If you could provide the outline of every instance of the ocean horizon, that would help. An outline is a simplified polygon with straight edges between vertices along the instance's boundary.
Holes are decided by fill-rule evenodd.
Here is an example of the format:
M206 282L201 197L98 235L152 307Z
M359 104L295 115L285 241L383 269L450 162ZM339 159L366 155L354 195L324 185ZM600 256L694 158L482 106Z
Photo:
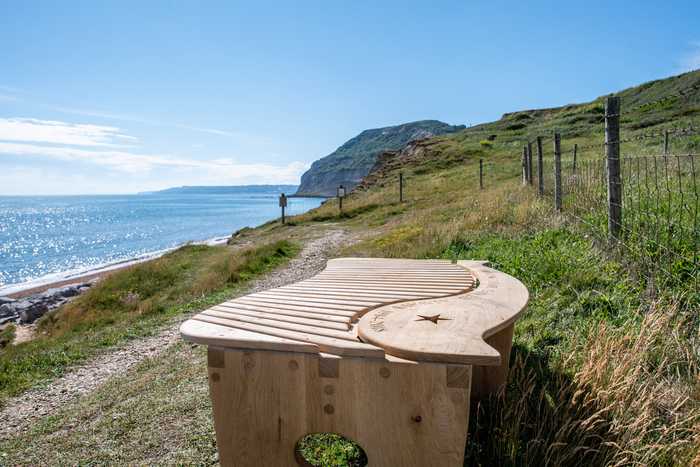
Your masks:
M296 192L296 185L252 185L224 187L183 187L154 192L118 195L0 196L0 295L88 273L122 263L154 257L189 242L210 242L223 241L235 231L244 227L253 227L279 217L278 197L283 192L288 194ZM287 215L300 214L320 205L322 198L299 198L288 199Z

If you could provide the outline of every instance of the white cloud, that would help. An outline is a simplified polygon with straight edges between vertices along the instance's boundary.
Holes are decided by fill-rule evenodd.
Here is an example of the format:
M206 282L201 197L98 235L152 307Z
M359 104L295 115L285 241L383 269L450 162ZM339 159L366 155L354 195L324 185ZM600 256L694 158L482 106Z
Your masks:
M106 166L119 171L128 172L135 172L148 171L158 166L181 167L193 167L193 165L184 160L172 159L157 155L138 154L117 150L95 150L70 147L46 146L31 144L0 142L0 154L20 156L29 156L44 157L64 161L81 161Z
M145 119L139 117L92 110L81 109L62 107L57 107L51 106L50 108L57 111L69 114L97 117L106 119L117 120L135 123L158 126L170 127L221 136L234 137L241 135L232 131L181 124Z
M181 170L158 171L151 174L137 173L129 174L103 170L98 165L97 170L75 170L74 166L57 167L16 165L12 164L4 165L0 171L0 194L11 195L27 195L62 194L66 195L81 194L122 194L158 190L177 186L210 185L277 184L298 183L300 171L298 166L294 163L284 167L237 167L242 170L233 170L227 174L219 171L185 169Z
M122 143L136 141L136 138L121 133L119 128L113 127L88 124L75 124L57 121L42 120L27 118L0 118L0 141L13 141L70 145L79 146L116 146Z
M700 69L700 41L695 41L690 43L691 51L682 57L680 65L683 71L692 71Z
M139 154L118 150L97 150L81 148L46 146L31 144L0 142L0 155L42 157L65 161L83 162L105 166L116 171L137 174L141 174L159 168L178 170L201 171L198 175L221 181L245 183L252 183L246 180L255 180L259 184L261 179L268 183L297 183L302 172L308 168L308 164L300 162L295 162L282 166L261 163L251 164L244 164L236 163L231 159L199 160L152 154Z
M131 147L121 143L137 141L116 127L22 118L0 119L0 165L4 156L11 156L16 169L33 167L43 170L48 167L43 164L27 164L29 158L43 160L48 159L65 163L54 167L59 171L70 175L70 179L78 179L80 174L98 173L97 181L102 193L109 192L114 193L128 191L137 185L141 191L162 187L185 185L222 185L264 183L298 183L302 173L308 168L308 164L295 161L283 166L265 163L237 163L234 158L201 159L143 152L133 152ZM15 187L3 176L4 181L1 185L3 193L23 193L24 188L43 193L48 187L41 180L25 179L21 187ZM86 193L97 192L89 182L82 187L71 186L67 179L66 187L55 192L70 192L75 189ZM76 167L75 164L87 164L94 167ZM8 163L1 172L7 175ZM114 181L129 179L129 184Z

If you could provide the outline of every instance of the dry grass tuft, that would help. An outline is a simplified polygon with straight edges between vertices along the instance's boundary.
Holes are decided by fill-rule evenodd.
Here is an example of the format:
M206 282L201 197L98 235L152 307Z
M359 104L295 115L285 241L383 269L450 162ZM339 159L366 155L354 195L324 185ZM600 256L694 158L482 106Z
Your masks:
M589 333L576 353L584 356L580 369L571 376L565 370L573 365L573 357L554 364L517 347L506 391L480 405L473 419L473 435L468 444L467 464L492 465L689 465L699 461L700 421L700 378L697 334L688 333L688 324L693 321L674 304L655 303L640 325L630 324L621 329L602 322Z

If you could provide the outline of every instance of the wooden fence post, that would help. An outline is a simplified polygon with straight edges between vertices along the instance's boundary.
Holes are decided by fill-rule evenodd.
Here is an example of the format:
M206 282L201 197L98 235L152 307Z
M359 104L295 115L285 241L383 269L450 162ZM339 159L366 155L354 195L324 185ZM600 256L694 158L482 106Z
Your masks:
M536 139L537 149L538 173L538 193L541 197L544 195L544 189L543 166L543 154L542 141L542 137L538 136Z
M663 152L664 156L668 156L669 152L669 130L665 130L664 135L664 150Z
M620 152L620 132L619 128L620 112L620 98L615 96L606 98L605 111L605 140L608 198L608 218L609 240L619 240L622 226L622 190L621 175Z
M555 183L554 192L554 203L556 211L561 211L562 207L562 191L561 168L561 158L560 135L557 131L554 135L554 185Z
M479 185L480 189L483 189L483 159L480 158L479 161Z
M399 193L400 203L403 203L403 174L401 171L399 174Z
M533 167L532 147L532 143L528 140L527 147L527 162L528 182L531 187L533 184Z
M525 185L527 184L527 146L523 146L522 161L522 184Z
M573 175L577 174L576 173L577 163L577 144L574 144L573 153Z

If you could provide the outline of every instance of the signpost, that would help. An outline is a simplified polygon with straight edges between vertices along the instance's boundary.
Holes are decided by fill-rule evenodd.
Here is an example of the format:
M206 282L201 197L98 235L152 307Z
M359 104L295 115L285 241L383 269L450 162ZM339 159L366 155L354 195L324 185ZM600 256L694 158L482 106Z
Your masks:
M285 224L285 209L287 205L287 199L286 194L282 193L279 198L279 205L281 209L281 220L282 224Z
M339 200L339 209L342 214L342 207L343 199L346 195L346 191L343 185L340 185L337 190L337 196Z

